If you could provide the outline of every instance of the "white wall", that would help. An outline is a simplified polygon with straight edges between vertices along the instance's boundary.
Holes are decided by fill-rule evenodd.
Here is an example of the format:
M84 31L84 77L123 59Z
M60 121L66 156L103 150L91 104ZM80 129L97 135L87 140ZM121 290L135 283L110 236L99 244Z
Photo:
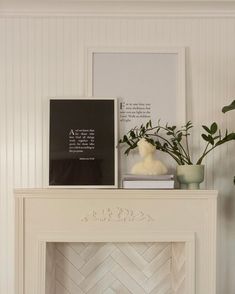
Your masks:
M225 115L221 114L221 107L235 97L235 18L211 17L149 17L103 17L51 16L39 17L21 16L1 16L0 21L0 166L0 210L0 221L2 226L0 260L0 294L14 294L14 269L13 265L14 255L14 228L13 224L14 214L14 206L13 189L17 187L42 187L46 186L45 170L47 163L47 103L48 97L61 96L77 96L85 94L85 72L86 66L84 58L85 46L187 46L186 62L187 88L187 116L196 126L216 120L224 126L235 130L235 112ZM235 246L235 215L234 188L232 184L232 177L235 172L235 158L234 153L235 143L222 147L211 156L207 162L205 187L209 189L219 189L220 193L219 208L219 236L218 247L219 251L218 268L218 294L235 294L235 282L234 278L235 256L234 250ZM199 136L195 133L193 140L194 146L199 146Z

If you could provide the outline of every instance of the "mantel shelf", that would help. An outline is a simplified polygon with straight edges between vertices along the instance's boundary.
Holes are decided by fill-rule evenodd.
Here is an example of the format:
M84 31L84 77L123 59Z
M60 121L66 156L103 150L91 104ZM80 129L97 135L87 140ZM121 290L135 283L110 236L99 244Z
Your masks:
M171 190L147 190L143 189L139 190L129 189L70 189L50 189L15 189L15 196L21 198L65 198L98 198L96 199L105 198L126 198L134 198L132 199L139 198L143 199L154 198L154 199L161 198L176 198L183 199L181 198L194 199L209 199L217 198L218 192L215 190L179 190L175 189Z

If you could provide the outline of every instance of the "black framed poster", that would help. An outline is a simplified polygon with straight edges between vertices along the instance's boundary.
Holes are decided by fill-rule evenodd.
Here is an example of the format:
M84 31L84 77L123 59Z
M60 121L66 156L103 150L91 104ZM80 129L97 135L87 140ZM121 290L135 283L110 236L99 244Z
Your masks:
M113 98L94 98L58 99L52 98L50 101L49 144L49 186L76 187L105 187L109 188L113 187L117 187L117 116L117 101Z

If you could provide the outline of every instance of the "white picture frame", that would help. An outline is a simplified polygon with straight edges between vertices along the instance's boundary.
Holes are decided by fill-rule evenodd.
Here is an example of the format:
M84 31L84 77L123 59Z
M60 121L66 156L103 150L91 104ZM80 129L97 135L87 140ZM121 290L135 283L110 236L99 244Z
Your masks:
M94 47L92 48L87 48L87 56L86 89L88 97L104 97L108 96L117 97L119 101L119 138L130 129L143 122L147 122L150 118L155 125L160 118L163 124L167 122L171 124L175 124L179 126L183 125L186 121L185 77L185 47L140 48L118 47L113 48L101 47ZM120 174L128 173L135 160L135 155L126 157L120 151ZM138 112L134 110L134 104L142 107L142 117L135 114ZM153 120L152 113L156 110L160 111L158 117ZM121 105L126 106L128 102L128 108L126 107L125 111L120 110ZM135 117L132 121L132 112L134 112ZM140 83L143 79L143 84Z
M87 97L69 98L49 98L49 146L48 187L53 188L118 188L118 160L117 147L118 143L117 128L117 98L96 98L88 99ZM106 114L104 120L104 113Z

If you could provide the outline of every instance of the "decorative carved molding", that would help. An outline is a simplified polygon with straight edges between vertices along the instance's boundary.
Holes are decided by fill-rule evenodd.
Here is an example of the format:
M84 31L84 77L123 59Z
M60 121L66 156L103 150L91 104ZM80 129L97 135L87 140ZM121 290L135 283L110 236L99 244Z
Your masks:
M93 210L87 213L87 215L80 220L83 222L113 222L151 222L155 220L150 216L151 215L146 214L142 211L137 210L137 211L130 209L118 207L114 207L116 208L106 208L99 210Z

